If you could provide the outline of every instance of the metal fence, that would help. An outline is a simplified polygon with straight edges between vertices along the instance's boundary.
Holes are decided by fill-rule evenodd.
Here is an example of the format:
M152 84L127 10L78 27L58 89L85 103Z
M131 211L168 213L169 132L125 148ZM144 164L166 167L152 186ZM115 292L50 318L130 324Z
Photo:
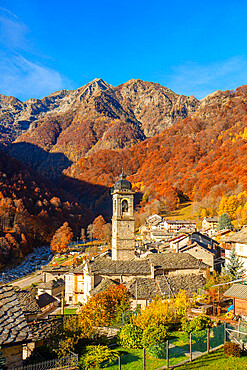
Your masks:
M24 366L16 367L12 369L14 370L39 370L60 369L73 369L78 368L78 355L73 353L69 356L57 359L50 360Z
M168 340L164 343L159 344L145 349L145 351L141 350L134 350L122 355L120 359L121 365L117 364L108 367L109 369L114 370L121 368L122 370L132 368L136 370L151 369L161 370L167 368L172 368L187 362L189 362L205 354L222 346L229 337L227 335L227 331L229 324L221 324L219 326L189 334L183 334L179 337ZM247 324L246 326L246 332L247 330Z

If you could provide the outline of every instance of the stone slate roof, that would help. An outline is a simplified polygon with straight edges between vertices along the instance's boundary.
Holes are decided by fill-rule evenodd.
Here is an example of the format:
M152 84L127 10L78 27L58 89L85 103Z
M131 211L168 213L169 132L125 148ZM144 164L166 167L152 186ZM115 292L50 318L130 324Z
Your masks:
M247 285L237 284L233 284L224 294L224 296L238 298L242 299L246 299L247 301Z
M197 246L200 247L205 250L211 254L216 255L217 253L217 251L216 250L211 248L211 249L206 245L203 243L201 243L197 241L196 241L192 244L184 246L179 249L179 252L183 252L188 250Z
M174 270L191 269L207 269L209 266L204 263L196 258L187 253L180 254L176 253L159 253L157 254L150 254L146 257L141 260L137 259L133 260L120 261L122 260L114 261L108 257L99 257L94 260L89 262L89 272L92 273L104 275L131 275L135 276L138 275L142 275L146 276L151 274L151 264L162 269L166 271Z
M218 222L219 220L219 218L217 217L205 217L204 220L206 220L208 222Z
M202 274L190 274L192 275L166 276L158 276L154 279L148 278L141 278L133 279L129 282L125 284L134 299L136 296L136 281L137 283L137 297L140 299L148 299L156 297L154 296L168 297L178 293L180 289L185 290L191 295L201 288L206 284L206 280Z
M73 269L72 268L71 266L64 266L58 265L60 266L44 266L42 269L43 272L51 272L64 273L68 272Z
M80 265L75 267L73 271L73 273L78 274L82 274L83 272L83 271L85 264L84 263Z
M32 334L29 328L14 290L11 286L0 286L0 345L4 347L13 344L19 344L23 342L28 342L32 340Z
M247 228L243 228L242 230L226 237L221 239L220 241L223 242L230 242L241 243L246 244L247 242Z
M155 266L159 266L163 269L168 271L169 270L191 269L207 269L209 266L204 263L196 258L192 256L188 253L181 253L183 254L177 253L170 252L166 253L152 254L148 256L149 261Z
M22 310L24 314L29 314L38 313L40 312L40 308L37 302L36 298L37 292L37 288L31 288L27 289L19 290L21 289L15 289L15 292L18 300L21 306Z
M111 258L107 257L101 257L89 262L89 269L91 273L106 275L110 274L113 275L125 274L126 275L146 275L150 274L150 265L148 260L129 260L123 261L119 260L114 262Z
M47 338L55 332L57 328L62 322L63 319L62 316L59 318L56 317L52 318L41 319L29 324L30 329L33 335L33 337L35 341L39 341Z
M58 300L56 300L56 299L47 293L44 293L39 296L38 297L37 302L39 307L42 308Z
M90 291L90 295L92 296L100 292L102 292L106 289L114 285L118 284L119 283L111 279L105 278L104 277L101 281L95 288Z
M57 279L54 279L49 281L45 283L41 283L39 284L39 288L44 289L53 289L64 286L65 283L63 279L61 278Z

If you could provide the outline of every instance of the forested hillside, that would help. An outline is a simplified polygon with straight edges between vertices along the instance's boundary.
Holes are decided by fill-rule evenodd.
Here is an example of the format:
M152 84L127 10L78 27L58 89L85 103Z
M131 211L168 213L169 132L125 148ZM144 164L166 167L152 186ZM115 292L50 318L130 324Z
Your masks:
M23 256L34 247L48 244L55 231L64 221L68 221L74 232L79 234L81 226L85 226L92 216L86 207L75 201L71 195L57 189L54 184L35 174L31 169L11 158L7 155L0 152L0 268L2 264Z
M78 162L65 171L67 175L96 184L112 185L120 172L122 165L129 176L128 179L134 183L136 189L146 192L146 201L156 198L165 203L170 208L175 208L180 199L185 198L200 202L206 197L211 199L212 204L220 200L222 196L240 192L247 187L247 149L246 145L247 137L247 88L243 86L235 91L228 91L224 92L218 91L202 100L200 106L194 114L164 130L160 134L148 139L132 147L117 151L109 150L101 150L90 156L81 158Z
M102 80L97 79L78 90L57 92L39 101L32 99L24 103L14 98L0 96L1 147L19 162L2 153L0 157L1 179L0 194L1 230L1 262L10 256L21 255L34 246L50 242L53 232L67 220L74 231L79 236L79 229L86 226L101 213L108 222L111 217L111 199L109 189L117 179L123 168L136 191L135 199L140 211L156 212L161 209L166 212L176 209L180 203L190 200L193 204L194 216L215 215L220 211L226 211L241 224L247 222L247 152L246 148L247 134L247 87L243 86L234 91L216 91L200 101L192 97L181 96L158 84L134 79L117 87L110 86ZM49 182L43 176L54 181Z

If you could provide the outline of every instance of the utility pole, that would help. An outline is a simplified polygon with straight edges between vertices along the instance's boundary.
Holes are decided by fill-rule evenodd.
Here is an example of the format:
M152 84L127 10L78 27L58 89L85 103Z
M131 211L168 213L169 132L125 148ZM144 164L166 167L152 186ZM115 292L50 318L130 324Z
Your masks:
M137 278L136 280L136 311L137 309Z

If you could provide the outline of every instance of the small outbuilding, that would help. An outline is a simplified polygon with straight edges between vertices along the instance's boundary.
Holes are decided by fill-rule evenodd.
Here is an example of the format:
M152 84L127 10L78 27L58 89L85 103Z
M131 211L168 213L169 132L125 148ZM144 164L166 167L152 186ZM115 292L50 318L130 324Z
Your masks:
M224 294L225 297L228 297L233 299L233 314L236 315L243 316L247 316L247 285L237 284L233 284Z

